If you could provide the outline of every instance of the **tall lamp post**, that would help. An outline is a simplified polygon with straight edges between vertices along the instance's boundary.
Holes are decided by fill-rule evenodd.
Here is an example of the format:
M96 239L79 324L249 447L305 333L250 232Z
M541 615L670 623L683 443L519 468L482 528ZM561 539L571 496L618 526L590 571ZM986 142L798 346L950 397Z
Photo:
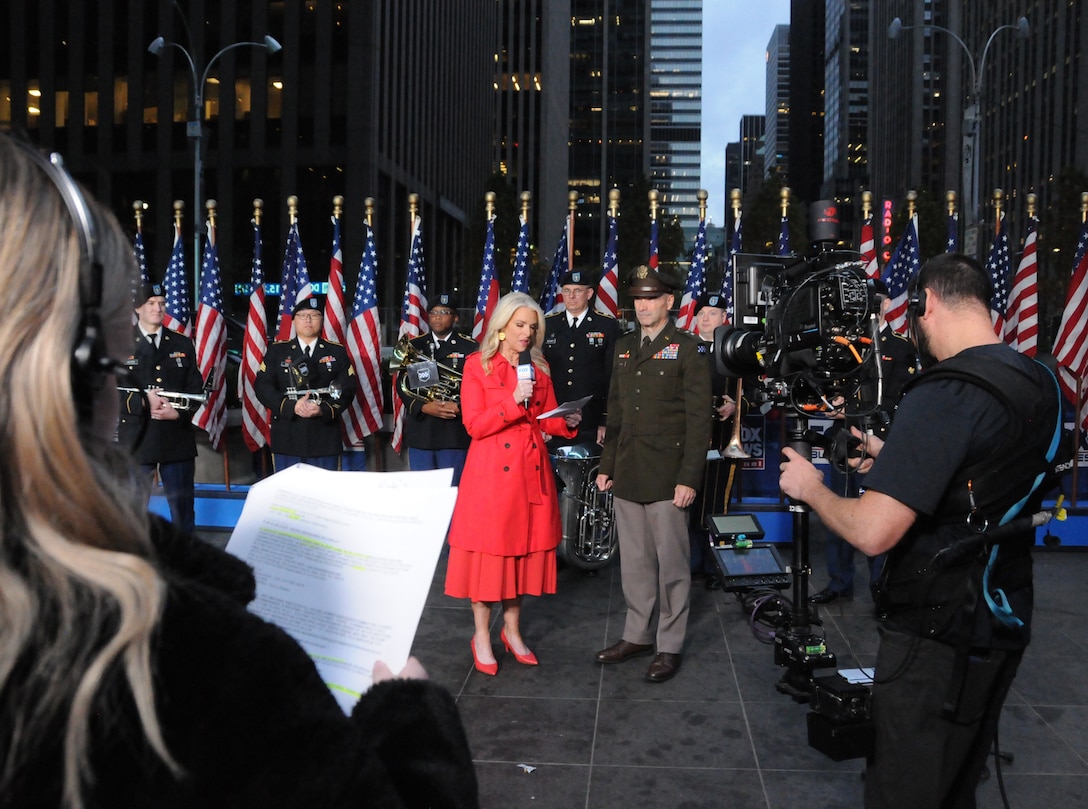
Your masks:
M980 118L979 106L981 99L983 72L988 52L998 33L1004 30L1014 30L1020 39L1026 39L1030 32L1028 20L1022 15L1015 24L1000 25L989 35L977 64L973 54L961 37L947 28L935 24L919 25L904 25L899 17L894 18L888 28L888 38L897 39L901 31L917 28L929 29L944 32L960 45L966 56L970 70L970 81L963 116L962 147L963 152L962 177L963 210L967 213L968 222L965 232L965 245L972 254L977 253L977 230L979 219L978 205L979 195L979 164L977 153Z
M209 59L200 75L199 81L197 66L193 57L187 49L179 43L167 41L161 36L156 37L148 47L148 51L158 57L166 47L174 47L181 51L187 59L191 74L194 100L191 120L187 122L186 135L194 140L194 204L193 208L194 224L194 283L193 292L195 301L199 299L200 290L201 238L198 218L203 208L201 204L203 123L204 119L203 99L204 91L212 65L226 52L243 47L256 47L265 49L270 55L282 50L281 44L272 36L266 35L263 42L247 41L236 42L222 48Z

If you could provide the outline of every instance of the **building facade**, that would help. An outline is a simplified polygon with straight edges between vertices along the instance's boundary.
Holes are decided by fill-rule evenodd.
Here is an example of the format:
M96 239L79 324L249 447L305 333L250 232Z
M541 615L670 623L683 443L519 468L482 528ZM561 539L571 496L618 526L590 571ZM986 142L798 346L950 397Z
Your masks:
M129 223L134 200L149 202L143 226L153 278L161 278L172 248L173 200L185 201L185 242L190 245L194 224L194 127L202 127L202 198L218 201L220 257L227 286L248 282L252 248L251 214L255 197L263 199L266 281L278 280L279 254L287 229L286 198L299 197L298 220L312 281L324 281L328 275L333 196L345 196L343 238L345 272L352 287L363 245L364 198L375 198L380 273L379 302L395 330L409 250L408 195L419 194L430 289L449 288L457 283L467 212L481 203L493 156L495 47L498 37L498 6L490 0L419 0L410 7L396 0L336 4L322 0L220 3L198 0L185 4L131 0L10 0L0 13L0 28L8 33L0 66L0 127L26 132L40 146L61 151L75 176ZM276 54L259 47L226 48L238 42L262 42L269 34L283 46ZM194 112L194 85L204 77L200 114ZM147 47L160 35L166 44L156 56ZM228 296L240 310L244 296Z
M790 170L790 79L791 75L789 25L777 25L767 45L766 58L766 103L764 145L764 176L771 173L785 174L788 179Z

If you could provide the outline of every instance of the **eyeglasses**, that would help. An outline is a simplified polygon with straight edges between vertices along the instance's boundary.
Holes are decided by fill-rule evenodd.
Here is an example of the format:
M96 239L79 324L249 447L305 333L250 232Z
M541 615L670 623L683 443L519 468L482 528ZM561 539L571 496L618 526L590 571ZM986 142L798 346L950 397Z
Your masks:
M445 316L447 317L452 316L456 313L449 309L437 308L430 310L429 314L436 316Z
M317 320L322 318L322 314L315 312L301 312L295 315L295 317L300 319L307 320Z

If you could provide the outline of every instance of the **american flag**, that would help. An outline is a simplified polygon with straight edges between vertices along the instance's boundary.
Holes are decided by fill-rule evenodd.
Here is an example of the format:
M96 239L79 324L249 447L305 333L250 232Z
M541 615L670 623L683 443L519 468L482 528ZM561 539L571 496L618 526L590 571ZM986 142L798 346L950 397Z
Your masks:
M1074 259L1073 268L1062 318L1054 344L1054 357L1059 369L1058 378L1064 394L1077 408L1081 429L1088 430L1088 398L1083 397L1083 386L1088 373L1088 221L1082 227Z
M609 215L608 236L603 258L602 274L595 297L594 309L614 317L618 317L618 268L617 235L618 231L617 220L615 216Z
M907 328L908 284L920 269L920 256L917 231L917 215L913 215L907 223L900 241L886 269L883 279L888 288L891 299L891 307L887 314L887 323L894 331L905 335Z
M993 242L985 267L991 281L992 290L991 305L991 317L997 337L1004 337L1009 296L1010 254L1009 243L1004 212L1002 212L998 221Z
M495 273L495 245L494 216L488 218L480 279L472 332L472 337L478 341L482 341L487 328L488 323L499 297L499 285Z
M733 269L735 265L735 258L742 250L742 224L741 213L738 209L734 221L727 263L723 273L721 293L726 303L727 318L731 322L734 317Z
M511 291L529 294L529 228L528 219L524 216L519 216L520 228L514 263Z
M659 248L658 243L659 239L658 226L658 222L656 218L651 221L651 232L649 244L649 250L648 267L656 270L659 265Z
M333 237L328 288L324 310L322 334L324 340L345 344L345 289L341 248L340 217L332 216Z
M568 268L568 227L566 224L555 252L551 269L549 276L543 288L540 303L542 309L546 315L555 312L565 311L565 307L559 287L559 283L563 274Z
M425 314L428 309L426 287L426 272L423 247L422 224L421 217L417 217L413 225L410 254L399 329L398 339L413 338L429 332L429 327ZM393 396L394 417L394 432L392 438L392 447L398 454L402 448L404 416L403 405L399 396ZM394 376L392 389L396 390L398 380Z
M311 296L312 292L306 261L301 243L297 221L291 223L284 255L278 325L276 336L278 340L286 340L291 338L294 331L292 310L297 302Z
M163 325L188 337L192 338L191 311L189 301L188 284L180 224L176 224L173 248L167 271L164 277L166 304Z
M226 419L226 327L223 313L224 309L215 228L209 224L208 238L205 247L201 270L200 299L197 311L195 343L198 367L205 382L208 399L194 414L193 425L207 431L212 449L220 451Z
M788 216L783 215L781 218L780 233L777 248L777 256L787 256L791 255L789 221Z
M381 430L383 418L383 392L381 382L381 356L380 327L376 295L377 257L376 244L372 228L366 224L366 242L361 262L351 315L347 330L345 346L359 381L359 388L356 396L344 412L344 442L347 446L362 447L364 437Z
M238 376L239 398L241 404L244 442L252 453L269 444L270 414L266 407L257 399L254 388L256 375L267 349L268 341L268 330L262 260L262 240L259 222L254 217L252 221L254 233L254 243L251 273L251 292L249 298L249 306L240 367Z
M133 279L132 286L132 295L133 307L141 305L145 302L139 299L142 287L150 283L150 277L147 264L146 251L141 229L137 229L134 239L133 250L140 272L139 280ZM133 310L132 319L133 326L138 322L138 315Z
M958 252L959 248L958 227L958 214L954 212L950 212L947 218L947 230L946 253L953 253Z
M861 230L860 245L860 257L868 277L875 280L880 278L880 272L878 263L872 214L869 214L863 222Z
M695 310L699 297L704 294L705 282L706 236L706 221L704 217L700 221L695 240L690 268L681 300L677 320L678 327L696 333Z
M1027 356L1034 357L1037 351L1038 324L1037 235L1038 218L1033 215L1029 221L1022 255L1014 277L1006 315L1005 340L1011 347Z

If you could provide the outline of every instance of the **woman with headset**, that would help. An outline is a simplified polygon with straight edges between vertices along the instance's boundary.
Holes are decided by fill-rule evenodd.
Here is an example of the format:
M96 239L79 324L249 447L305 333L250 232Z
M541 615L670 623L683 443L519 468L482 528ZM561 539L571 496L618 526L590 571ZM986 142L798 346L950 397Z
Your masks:
M55 155L48 157L0 133L0 372L0 673L0 805L47 807L384 807L476 807L477 789L470 753L455 705L448 693L427 681L414 658L397 679L379 663L374 685L345 717L304 651L285 632L245 611L256 587L249 567L201 541L174 534L169 524L147 514L143 488L133 483L131 463L111 443L118 408L113 376L131 341L131 284L136 270L130 245L113 217L100 206L88 204Z

